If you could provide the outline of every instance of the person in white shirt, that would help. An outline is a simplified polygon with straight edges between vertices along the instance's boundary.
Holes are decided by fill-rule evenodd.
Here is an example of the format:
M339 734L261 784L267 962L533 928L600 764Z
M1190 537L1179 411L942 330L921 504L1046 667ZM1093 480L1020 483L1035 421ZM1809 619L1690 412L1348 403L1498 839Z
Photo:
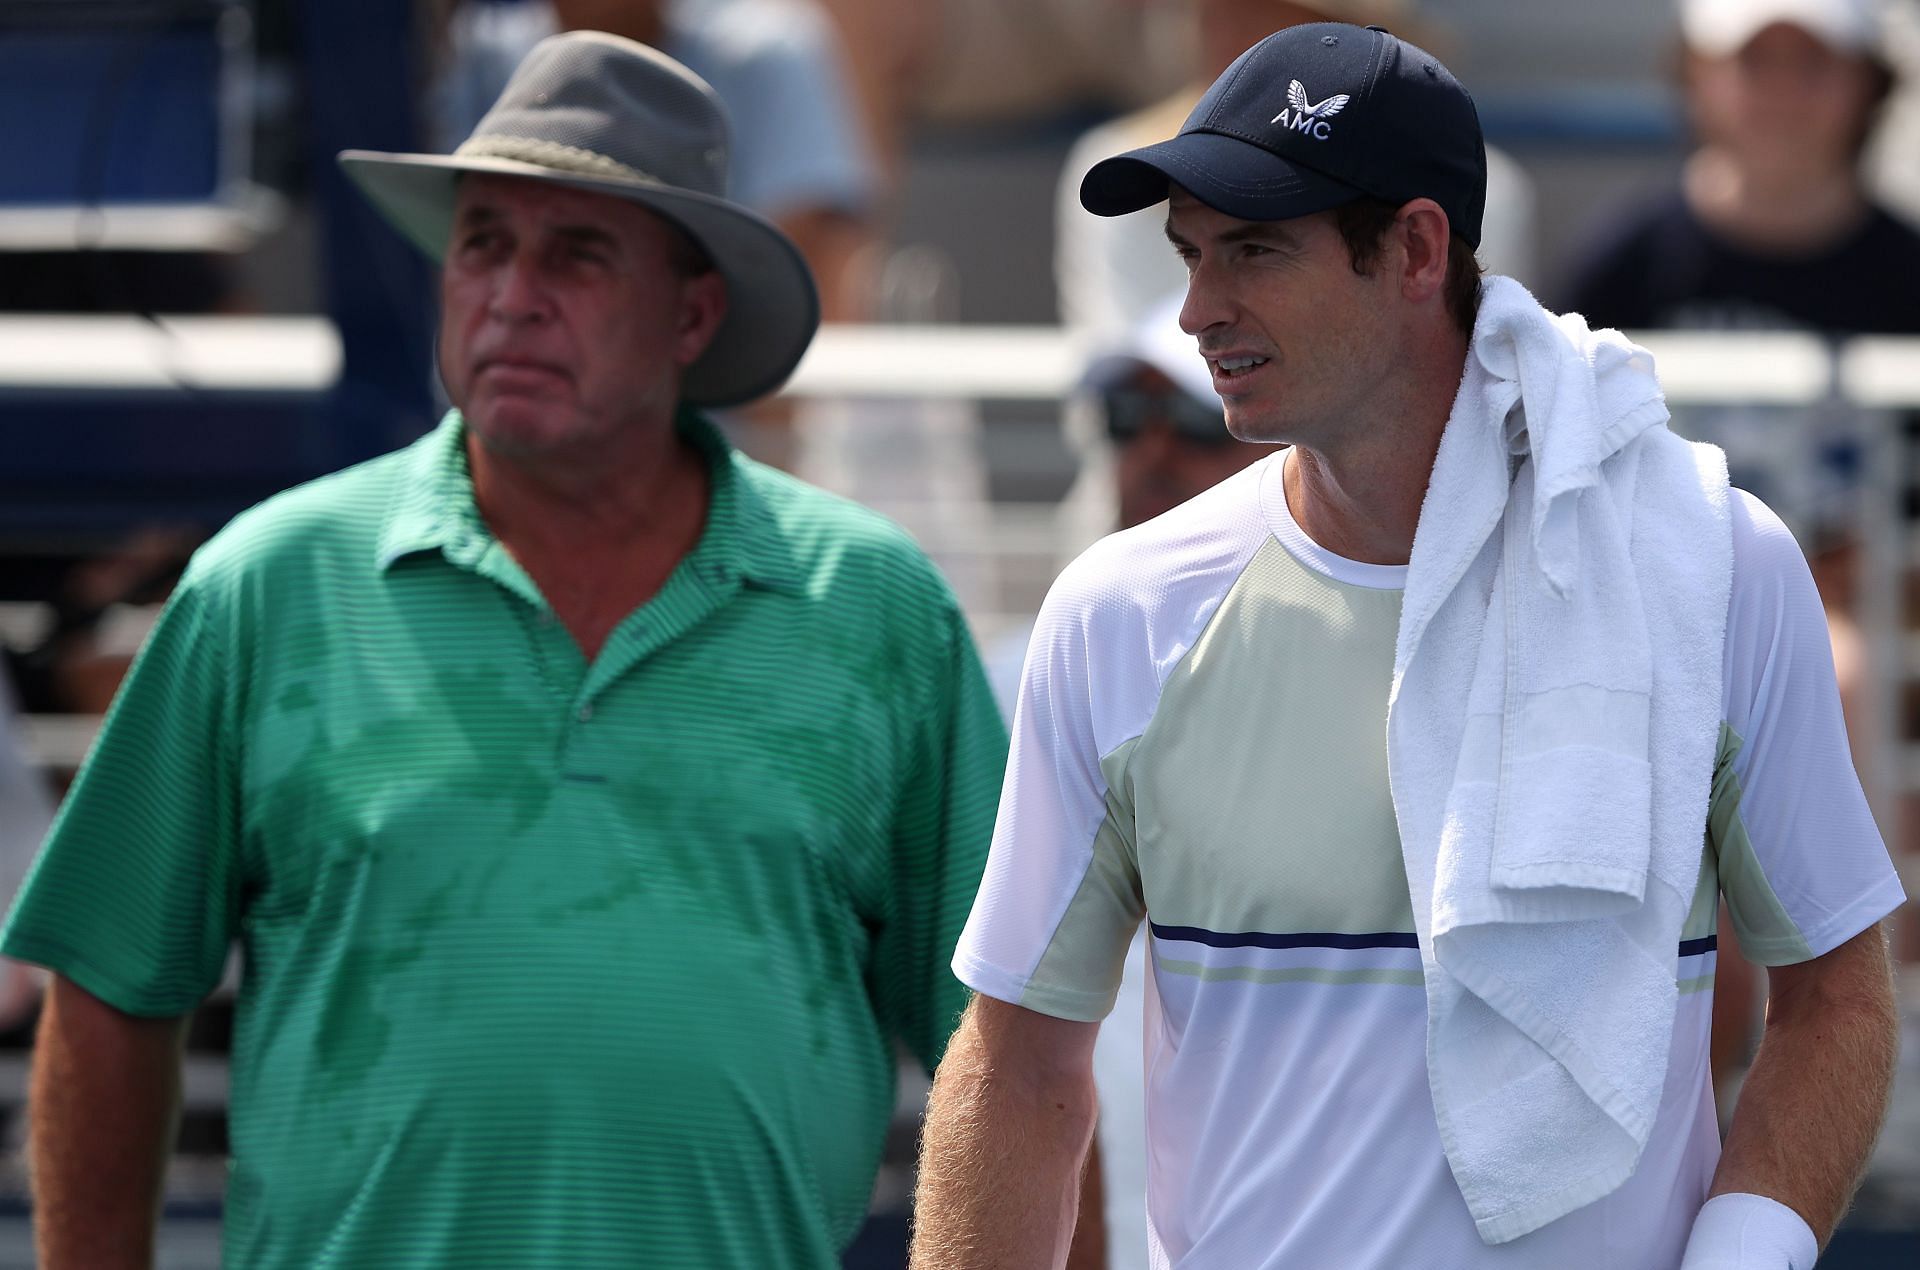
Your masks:
M1135 924L1149 923L1146 1042L1150 1262L1180 1270L1270 1270L1301 1266L1808 1270L1846 1205L1884 1114L1897 1029L1882 920L1904 897L1851 765L1818 598L1793 538L1761 502L1727 485L1723 455L1674 436L1645 350L1542 309L1512 279L1479 277L1485 158L1472 99L1431 55L1379 29L1312 23L1270 35L1227 69L1177 137L1100 163L1082 186L1088 209L1112 215L1167 201L1167 233L1189 268L1182 327L1196 338L1235 436L1291 446L1152 522L1104 539L1066 570L1044 604L1022 680L995 845L953 968L976 993L935 1080L917 1194L914 1270L1061 1265L1096 1109L1089 1060ZM1718 894L1770 983L1768 1029L1722 1151L1707 1066Z

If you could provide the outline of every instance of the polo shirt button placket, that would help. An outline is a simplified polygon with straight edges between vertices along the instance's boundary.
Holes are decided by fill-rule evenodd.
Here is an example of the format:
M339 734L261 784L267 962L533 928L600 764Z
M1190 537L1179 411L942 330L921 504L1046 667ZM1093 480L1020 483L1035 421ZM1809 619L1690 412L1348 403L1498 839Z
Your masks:
M592 704L589 702L580 704L576 713L576 717L579 722L583 724L588 722L592 719L594 711Z

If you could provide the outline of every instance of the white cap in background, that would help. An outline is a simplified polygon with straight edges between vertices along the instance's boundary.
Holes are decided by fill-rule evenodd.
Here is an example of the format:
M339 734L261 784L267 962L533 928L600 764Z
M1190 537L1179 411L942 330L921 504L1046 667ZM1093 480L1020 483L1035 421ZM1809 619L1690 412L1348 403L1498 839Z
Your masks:
M1785 23L1802 29L1834 49L1849 53L1878 55L1881 43L1881 16L1879 0L1679 0L1682 33L1688 47L1712 57L1732 56L1767 26Z
M1126 338L1118 343L1111 341L1097 349L1080 382L1083 388L1099 389L1122 380L1142 363L1160 372L1195 400L1224 409L1212 385L1211 369L1198 350L1197 338L1181 329L1178 318L1186 296L1184 288L1158 301L1148 315L1137 323Z

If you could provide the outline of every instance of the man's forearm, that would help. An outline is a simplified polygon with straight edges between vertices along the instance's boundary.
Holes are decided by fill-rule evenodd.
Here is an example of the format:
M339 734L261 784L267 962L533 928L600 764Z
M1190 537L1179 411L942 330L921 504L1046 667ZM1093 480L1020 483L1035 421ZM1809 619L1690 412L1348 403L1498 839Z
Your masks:
M1090 1071L1065 1074L1018 1061L997 1041L993 1020L982 1021L978 1002L963 1019L936 1077L926 1123L915 1212L912 1270L1049 1270L1064 1265L1074 1228L1081 1167L1092 1137L1097 1105Z
M165 1162L177 1113L183 1019L138 1019L115 1010L58 976L52 982L36 1043L30 1095L30 1160L39 1264L46 1270L117 1270L152 1266L154 1232Z
M1711 1194L1746 1192L1771 1197L1801 1215L1823 1246L1853 1195L1885 1113L1897 1049L1897 1024L1883 934L1875 927L1826 956L1839 959L1834 972L1810 976L1797 967L1774 971L1774 981L1788 980L1788 991L1772 991L1762 1045L1741 1091Z
M1065 1270L1105 1270L1108 1265L1108 1234L1105 1211L1105 1177L1100 1141L1097 1132L1088 1151L1081 1174L1075 1226L1068 1255L1065 1262Z

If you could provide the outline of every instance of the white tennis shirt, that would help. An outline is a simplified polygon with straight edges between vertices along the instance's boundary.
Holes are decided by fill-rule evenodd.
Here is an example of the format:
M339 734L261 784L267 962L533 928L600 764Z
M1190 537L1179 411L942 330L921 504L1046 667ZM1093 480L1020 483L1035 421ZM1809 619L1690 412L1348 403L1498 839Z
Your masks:
M1734 577L1724 664L1724 711L1698 892L1674 956L1680 996L1665 1093L1653 1137L1633 1178L1606 1198L1507 1245L1482 1245L1445 1162L1428 1090L1422 965L1388 786L1385 721L1405 568L1346 561L1319 548L1292 521L1282 491L1283 451L1164 516L1096 544L1060 576L1041 611L1023 675L992 857L953 968L977 992L1065 1019L1100 1020L1109 1009L1130 937L1144 916L1152 935L1145 1029L1149 1242L1154 1265L1190 1270L1536 1267L1649 1270L1676 1266L1720 1152L1707 1067L1717 890L1726 897L1748 958L1785 965L1824 954L1890 912L1904 898L1850 761L1822 610L1799 548L1779 520L1751 495L1734 496Z

